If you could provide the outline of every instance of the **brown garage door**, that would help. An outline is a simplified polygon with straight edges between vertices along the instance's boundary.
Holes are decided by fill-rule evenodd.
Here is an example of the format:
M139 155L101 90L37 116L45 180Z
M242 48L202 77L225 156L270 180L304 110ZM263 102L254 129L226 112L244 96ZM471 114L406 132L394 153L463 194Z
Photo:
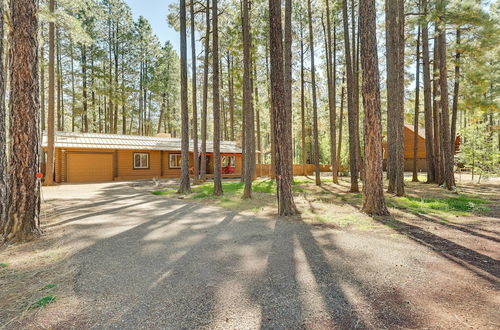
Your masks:
M113 181L113 155L105 153L67 153L67 182L100 182Z

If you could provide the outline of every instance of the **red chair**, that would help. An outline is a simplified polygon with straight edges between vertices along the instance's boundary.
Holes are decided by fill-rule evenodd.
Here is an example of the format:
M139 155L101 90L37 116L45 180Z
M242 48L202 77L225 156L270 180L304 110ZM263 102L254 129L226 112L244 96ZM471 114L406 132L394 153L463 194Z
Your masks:
M234 169L230 166L228 165L222 168L222 173L225 174L232 174L234 173Z

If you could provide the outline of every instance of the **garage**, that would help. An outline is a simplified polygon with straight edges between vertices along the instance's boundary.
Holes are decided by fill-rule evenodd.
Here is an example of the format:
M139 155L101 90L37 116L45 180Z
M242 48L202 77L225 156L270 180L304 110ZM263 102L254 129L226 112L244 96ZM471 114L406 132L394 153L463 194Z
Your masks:
M96 153L74 152L76 153L66 152L67 162L67 182L77 183L78 182L102 182L113 181L113 153Z

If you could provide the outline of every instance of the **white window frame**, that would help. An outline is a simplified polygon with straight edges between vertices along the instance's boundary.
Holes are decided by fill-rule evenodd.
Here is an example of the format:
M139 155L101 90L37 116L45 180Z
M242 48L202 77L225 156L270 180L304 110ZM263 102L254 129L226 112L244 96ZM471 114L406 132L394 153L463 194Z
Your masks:
M149 153L146 153L138 152L133 154L133 168L136 169L149 169ZM136 166L136 158L139 157L139 166Z
M181 167L181 165L175 165L177 164L181 164L182 156L182 154L178 153L174 153L176 154L169 154L169 168L176 169L180 169ZM177 162L175 158L179 157L179 161Z
M236 157L234 156L222 156L222 166L224 167L228 165L228 164L224 165L224 160L229 158L229 165L230 167L235 168L236 166Z

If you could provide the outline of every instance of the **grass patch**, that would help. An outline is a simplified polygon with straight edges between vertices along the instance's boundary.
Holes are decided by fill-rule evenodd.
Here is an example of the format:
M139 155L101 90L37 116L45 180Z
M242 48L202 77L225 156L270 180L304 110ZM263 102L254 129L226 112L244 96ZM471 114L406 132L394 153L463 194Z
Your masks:
M56 284L48 284L44 286L44 288L43 286L41 290L45 290L54 288L55 286L56 288Z
M479 213L488 211L487 201L482 199L465 195L460 195L457 197L452 197L439 199L437 198L422 198L406 196L404 197L394 197L389 199L389 204L394 207L407 209L415 213L422 214L440 212L444 212L459 215L467 215L471 213Z
M8 264L6 263L0 263L0 268L4 268L8 267Z
M51 295L49 295L39 299L39 300L31 305L31 308L40 308L45 306L55 301L56 299L56 297Z
M252 185L252 190L253 192L266 193L275 193L276 191L276 184L275 180L267 179L269 180L261 180L255 181Z
M223 196L213 196L213 182L211 181L192 186L192 192L184 196L186 199L197 200L209 199L209 203L226 208L240 211L247 210L260 210L271 202L275 201L273 197L276 191L276 184L275 180L267 179L259 179L254 181L252 185L253 197L251 200L242 200L245 183L238 181L222 181L223 192ZM173 197L177 196L176 190L172 188L168 188L163 190L153 191L151 193L158 196L162 196ZM302 191L303 189L297 186L293 186L294 191Z
M427 179L426 175L419 175L421 174L417 175L417 178L419 182L426 182L427 180ZM404 181L409 182L413 182L413 177L411 176L405 176Z
M186 197L196 199L211 198L218 198L217 196L213 196L213 182L206 182L192 187L192 193ZM252 185L252 191L256 193L269 194L275 194L277 188L275 179L256 179ZM242 195L244 188L244 182L238 182L233 181L229 182L222 182L224 196L229 196ZM292 184L292 192L301 193L307 192L307 189L303 185L311 184L315 182L313 178L305 177L294 177ZM151 194L159 196L171 196L176 194L178 190L171 188L161 190L151 191ZM326 179L322 179L322 182L329 182L330 180Z

